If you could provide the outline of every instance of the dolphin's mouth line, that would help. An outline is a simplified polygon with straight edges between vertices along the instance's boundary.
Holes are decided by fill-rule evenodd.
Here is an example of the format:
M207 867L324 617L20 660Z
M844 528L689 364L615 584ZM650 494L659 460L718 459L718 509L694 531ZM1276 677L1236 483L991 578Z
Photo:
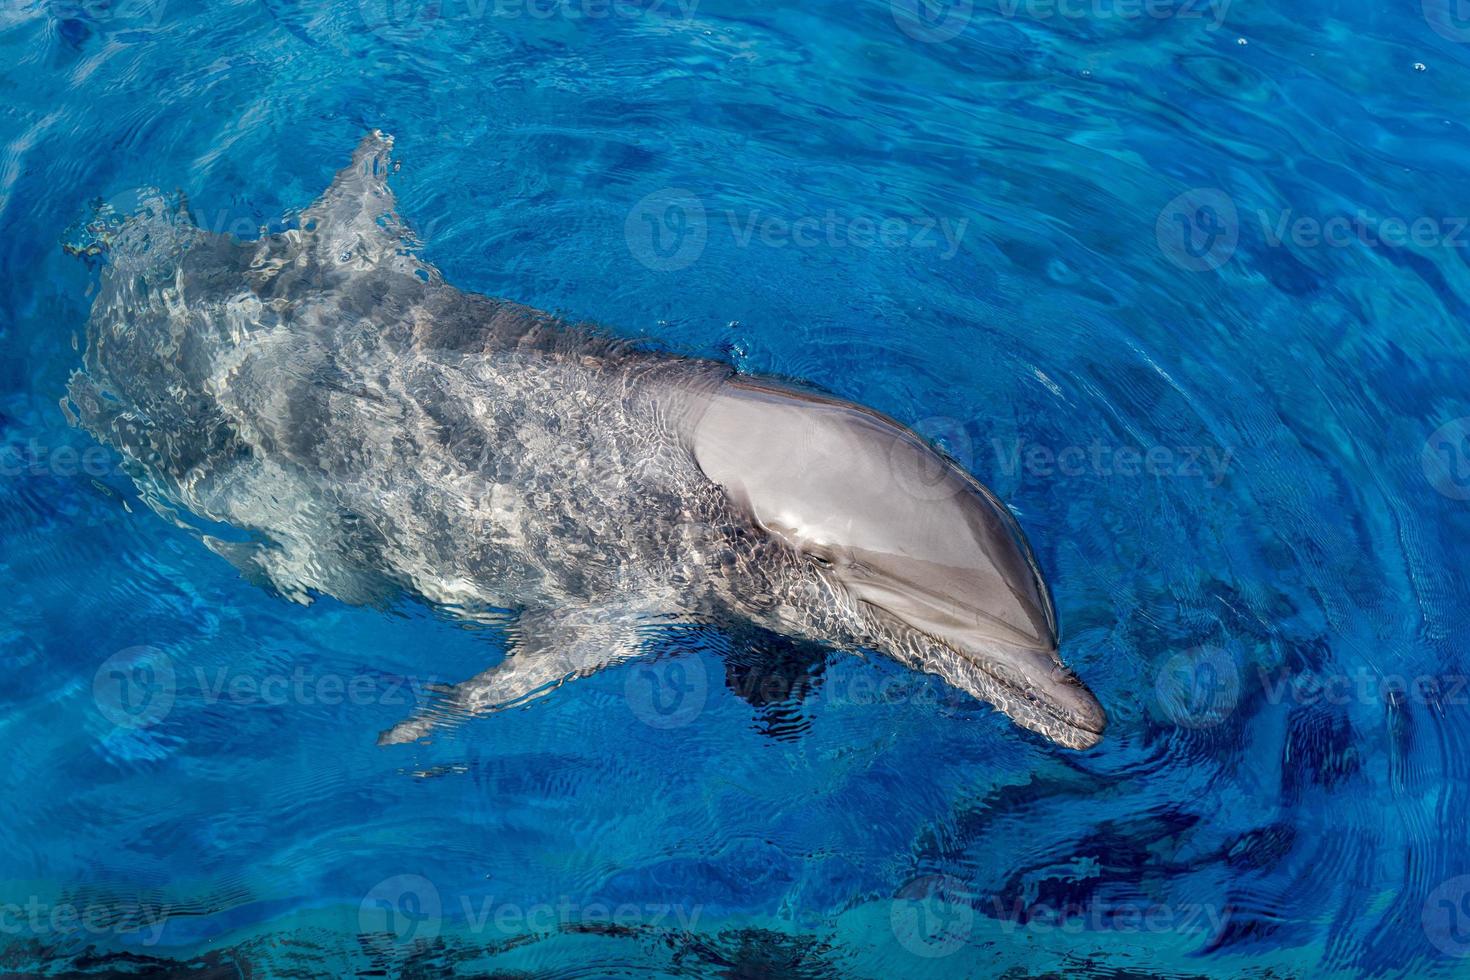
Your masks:
M1026 687L1023 681L1007 676L992 668L979 656L908 623L878 603L864 599L858 601L873 611L881 618L919 635L932 644L953 652L982 673L1012 698L1031 706L1049 720L1074 732L1100 737L1105 732L1105 722L1096 726L1066 712L1055 702ZM993 708L1010 716L1003 705L991 703Z
M975 616L977 623L982 622L994 630L1014 637L1014 645L1022 646L1026 645L1030 637L1022 630L996 615L981 609L969 609L969 613ZM937 607L947 601L946 597L909 579L895 580L909 591L933 602ZM889 616L899 618L896 614L870 599L863 599L869 604L882 609ZM919 630L927 636L951 647L928 630ZM1048 624L1052 617L1048 612ZM1017 591L1012 587L1013 594Z
M1105 726L1095 727L1074 716L1064 713L1056 703L1042 696L993 670L982 661L960 650L970 663L999 684L1008 692L1022 699L1047 715L1048 718L1077 731L1100 736L1105 732ZM946 644L951 650L955 648Z

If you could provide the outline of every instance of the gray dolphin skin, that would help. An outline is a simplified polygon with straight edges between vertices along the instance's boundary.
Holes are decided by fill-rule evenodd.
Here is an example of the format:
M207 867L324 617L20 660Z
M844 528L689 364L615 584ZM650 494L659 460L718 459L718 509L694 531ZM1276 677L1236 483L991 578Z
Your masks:
M326 594L350 603L388 603L406 593L467 619L504 624L510 644L503 660L380 736L384 745L419 740L444 724L527 702L578 676L642 655L645 642L669 625L754 626L835 648L880 652L995 706L1020 725L1074 750L1096 745L1107 723L1100 704L1059 659L1053 604L1016 520L990 492L905 427L867 408L776 381L740 375L728 364L656 352L512 303L456 290L415 254L388 187L391 139L374 132L294 228L248 241L206 232L161 197L114 229L88 329L84 368L73 375L65 408L98 439L120 452L145 501L198 536L252 580L300 602Z

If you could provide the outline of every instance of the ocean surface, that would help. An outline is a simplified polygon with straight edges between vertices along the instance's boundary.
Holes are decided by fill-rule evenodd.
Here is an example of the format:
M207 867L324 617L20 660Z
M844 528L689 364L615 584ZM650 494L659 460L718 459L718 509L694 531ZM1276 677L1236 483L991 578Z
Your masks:
M1464 573L1470 529L1470 10L1457 0L1378 4L1308 0L877 0L752 3L745 0L3 0L0 4L0 794L0 974L233 976L1358 977L1470 976L1470 577ZM69 422L64 401L104 256L68 254L151 192L182 193L199 225L247 237L288 227L374 127L396 137L398 205L424 257L452 283L756 372L795 376L887 412L935 441L1008 501L1054 592L1065 658L1106 705L1112 726L1095 750L1063 751L970 699L882 658L759 646L707 632L417 744L378 746L377 735L502 656L506 638L406 598L375 606L290 601L245 580L185 525L149 508L114 456Z

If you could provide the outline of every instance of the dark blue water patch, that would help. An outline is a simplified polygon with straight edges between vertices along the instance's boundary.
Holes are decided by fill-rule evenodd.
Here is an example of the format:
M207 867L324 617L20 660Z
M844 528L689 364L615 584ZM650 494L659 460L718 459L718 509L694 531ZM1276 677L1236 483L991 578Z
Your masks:
M1296 840L1296 830L1292 825L1285 823L1277 823L1254 829L1243 834L1226 846L1226 858L1232 865L1247 870L1266 872L1279 865L1290 852Z
M1285 248L1268 246L1258 246L1252 261L1270 281L1272 285L1289 295L1302 299L1308 298L1319 292L1325 281L1324 277Z
M1339 783L1348 782L1362 767L1360 750L1349 719L1343 712L1332 707L1315 705L1295 708L1288 717L1288 735L1283 758L1283 796L1289 802L1299 802L1309 787L1335 788Z
M1153 859L1159 845L1187 833L1200 818L1183 811L1152 813L1134 820L1100 823L1090 834L1069 845L1069 850L1058 854L1046 864L1015 869L995 894L1000 908L1012 912L1020 925L1041 909L1041 914L1053 914L1054 910L1087 909L1101 905L1148 904L1151 884L1165 880L1179 869ZM1086 871L1079 874L1079 862L1085 863Z
M1285 945L1294 945L1292 936L1283 934L1283 924L1279 918L1248 911L1233 905L1226 908L1223 927L1211 937L1201 952L1207 954L1229 949L1239 952L1261 951L1280 948ZM1294 930L1300 935L1302 930Z
M769 841L733 842L718 862L695 859L676 859L665 861L637 873L629 872L613 876L605 884L606 897L616 903L645 901L652 894L661 902L672 902L691 909L697 904L702 914L717 915L730 908L747 904L752 900L763 902L796 879L800 865L781 855Z
M793 977L802 980L828 980L843 976L840 965L834 962L837 951L829 942L798 942L789 935L771 930L742 930L729 932L708 940L693 940L684 945L675 957L675 962L688 965L692 971L743 980L773 976Z
M754 709L757 730L774 739L794 741L811 728L811 721L804 706L808 697L821 697L824 669L830 651L811 644L800 644L773 634L751 634L734 637L725 659L725 686Z

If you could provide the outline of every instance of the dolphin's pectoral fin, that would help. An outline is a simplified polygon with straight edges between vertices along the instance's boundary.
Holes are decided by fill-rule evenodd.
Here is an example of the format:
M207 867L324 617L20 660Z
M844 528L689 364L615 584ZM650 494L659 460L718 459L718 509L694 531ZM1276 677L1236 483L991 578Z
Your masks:
M340 267L363 270L395 257L403 257L406 230L397 213L395 196L386 182L391 169L392 137L375 130L360 141L349 165L338 172L323 195L299 216L299 233L302 241L324 261Z
M380 734L378 745L402 744L423 738L439 726L525 704L546 694L568 681L589 675L611 665L641 655L647 619L620 608L591 607L571 610L522 613L512 630L510 651L503 662L453 687L432 707Z

